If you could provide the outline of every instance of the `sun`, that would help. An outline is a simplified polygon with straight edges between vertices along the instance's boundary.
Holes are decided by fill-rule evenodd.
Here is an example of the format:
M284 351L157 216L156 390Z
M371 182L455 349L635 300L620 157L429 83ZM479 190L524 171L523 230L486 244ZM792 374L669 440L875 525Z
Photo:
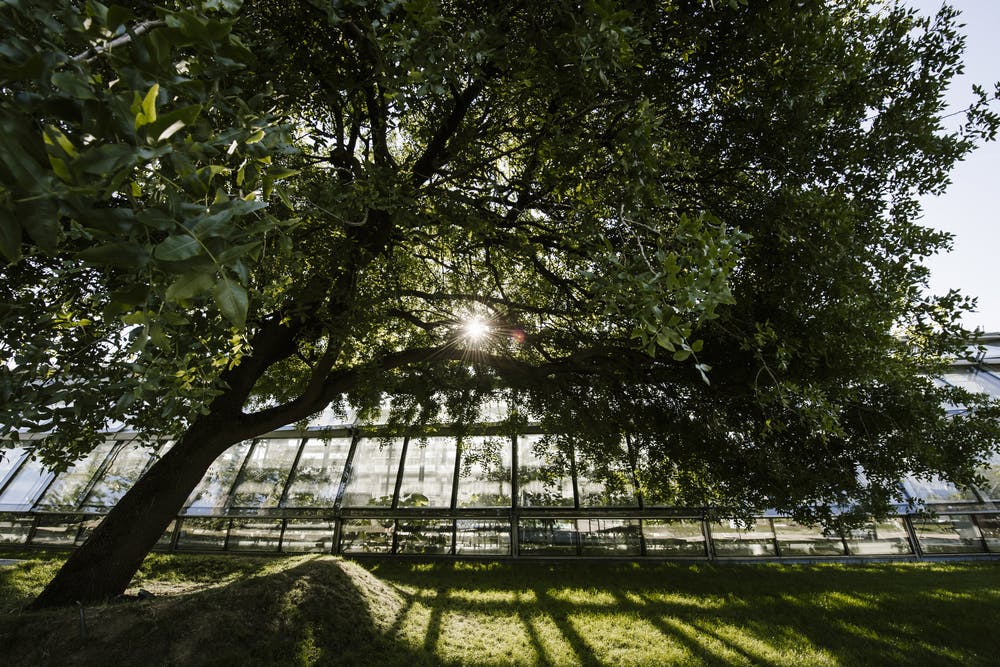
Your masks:
M472 342L480 341L490 333L490 328L487 323L477 318L467 319L463 324L464 336Z

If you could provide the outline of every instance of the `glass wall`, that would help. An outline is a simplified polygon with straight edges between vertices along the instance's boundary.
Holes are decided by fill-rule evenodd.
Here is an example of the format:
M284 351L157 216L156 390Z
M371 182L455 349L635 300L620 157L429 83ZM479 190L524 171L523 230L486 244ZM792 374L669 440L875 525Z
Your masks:
M301 444L300 439L262 439L254 442L233 489L229 506L235 510L277 508L281 499L290 473Z
M778 558L907 557L1000 554L1000 506L936 480L903 480L909 496L925 498L938 515L894 517L836 535L780 517L759 517L748 527L730 520L704 521L699 510L638 507L628 472L621 469L624 451L610 453L606 462L577 458L565 441L553 451L542 448L540 435L455 437L446 435L382 439L341 429L324 436L310 432L282 433L233 446L215 461L189 498L184 511L158 544L158 548L203 551L362 553L453 557ZM153 449L120 439L109 440L60 475L52 475L21 446L8 448L0 465L0 544L67 548L79 544L156 457ZM982 485L980 495L997 498L996 486Z
M185 514L216 514L221 513L225 510L229 497L230 492L250 448L250 442L242 442L227 449L209 468L202 480L190 496L186 504Z
M512 446L509 438L503 437L471 436L463 440L457 487L457 507L511 507Z
M305 441L296 467L291 476L291 481L286 495L285 506L290 508L311 507L333 508L342 485L342 478L350 450L351 438L310 438Z
M397 506L402 507L429 507L446 508L451 507L454 476L457 451L455 438L446 437L429 437L427 438L410 438L403 468L402 481Z
M527 435L517 437L518 460L519 505L523 507L541 507L574 506L575 502L571 472L571 464L569 452L542 449L541 445L542 435Z
M391 507L404 443L404 438L393 438L386 440L375 438L360 438L353 462L349 471L342 503L344 507Z

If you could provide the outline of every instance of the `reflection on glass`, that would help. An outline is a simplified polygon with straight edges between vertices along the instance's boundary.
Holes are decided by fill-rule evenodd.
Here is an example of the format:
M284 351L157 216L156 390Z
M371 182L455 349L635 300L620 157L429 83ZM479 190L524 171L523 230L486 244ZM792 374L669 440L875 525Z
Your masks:
M33 520L32 516L28 515L0 514L0 544L23 544L27 541L31 528Z
M403 446L404 438L393 438L386 443L374 438L361 438L358 443L350 475L345 488L343 503L344 507L377 506L387 507L391 505Z
M639 521L635 519L583 519L577 520L576 525L583 555L636 556L641 554Z
M340 552L345 553L388 553L392 550L394 519L353 519L344 521L341 528L341 539Z
M283 537L281 551L289 553L298 553L309 552L328 553L332 552L335 526L333 521L318 519L288 519Z
M569 457L565 452L542 448L542 435L518 436L518 466L519 499L521 506L574 506L574 501L571 474L571 465Z
M351 438L322 439L311 438L306 441L290 483L284 507L333 507L342 481L343 470L349 454Z
M772 519L781 555L786 556L845 556L844 544L838 535L824 535L821 528L802 525L788 518L779 517Z
M400 519L396 528L397 553L432 554L450 554L452 550L453 531L454 525L452 520L446 519L417 520L413 519Z
M631 478L626 466L627 455L623 443L618 446L618 451L604 451L600 459L595 460L578 452L576 463L578 493L581 507L637 507L638 504Z
M971 366L954 366L942 375L942 379L953 385L974 393L985 393L1000 398L1000 379L991 373L970 365Z
M1000 553L1000 514L983 514L976 516L976 521L979 527L988 551L992 553Z
M902 483L905 490L912 498L924 500L928 502L959 501L973 501L978 500L970 489L959 489L952 484L937 477L925 478L905 477Z
M994 454L985 467L978 471L984 480L978 487L984 498L992 500L1000 500L1000 454Z
M25 510L30 508L39 494L44 490L53 476L37 459L28 459L19 468L14 478L10 480L0 496L0 510Z
M465 438L463 442L457 493L457 507L511 507L511 440L506 437L484 437L478 436Z
M230 518L205 518L187 517L182 520L177 541L177 550L224 550L226 538L230 522Z
M302 439L294 439L260 439L254 443L232 495L231 507L248 509L265 508L277 508L300 444Z
M108 441L99 445L86 456L74 464L64 472L58 475L38 503L38 507L46 509L76 509L79 505L87 486L115 445L115 441Z
M577 542L576 521L572 519L556 519L522 519L519 523L519 552L523 555L557 554L562 555L575 555L577 551Z
M982 553L985 549L978 530L972 520L970 515L962 514L952 514L913 520L912 524L922 551L929 554L938 553Z
M696 519L644 519L642 523L646 552L648 556L706 556L706 545L701 521Z
M425 439L411 438L408 444L398 506L403 507L450 507L453 483L456 452L456 442L454 438L446 437L430 437Z
M463 555L507 555L511 554L510 531L510 522L497 520L459 519L456 523L456 554Z
M164 532L155 544L154 549L160 551L170 549L173 543L173 538L177 523L177 520L172 520Z
M211 465L199 484L194 490L186 503L185 514L217 514L223 511L232 486L250 446L250 441L244 441L229 448Z
M106 469L100 480L96 483L82 503L81 509L99 509L113 506L137 480L143 472L150 460L152 452L149 447L135 444L126 444L113 454L113 460Z
M710 532L716 555L720 557L761 556L772 556L776 555L773 532L770 523L767 519L759 519L745 527L737 521L714 522L710 524Z
M59 546L69 547L75 544L84 518L79 515L37 515L36 520L35 530L29 542L34 545Z
M278 550L281 534L282 520L276 519L235 518L230 528L227 550L243 551L272 552Z
M850 555L892 555L912 553L912 548L903 521L897 518L889 518L883 521L872 522L859 528L849 530L845 536Z
M0 489L2 489L7 477L12 474L25 455L26 450L22 448L16 447L9 448L5 447L0 447Z

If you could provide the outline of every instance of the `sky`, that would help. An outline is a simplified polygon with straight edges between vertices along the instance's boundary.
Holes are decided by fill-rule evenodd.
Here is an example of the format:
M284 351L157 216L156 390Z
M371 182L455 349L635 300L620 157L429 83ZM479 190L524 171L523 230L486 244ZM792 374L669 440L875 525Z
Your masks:
M930 292L939 295L955 287L964 294L978 298L977 312L967 315L963 321L970 328L978 327L988 332L1000 332L1000 272L996 268L1000 261L1000 249L997 245L1000 213L1000 143L994 142L982 146L955 167L951 176L952 182L943 196L923 199L924 216L921 224L955 234L952 253L929 258L926 262L931 270ZM953 81L948 93L946 114L965 108L973 101L971 86L979 82L991 93L1000 77L1000 0L950 0L948 4L961 11L960 23L966 24L961 30L966 35L965 72ZM942 4L942 0L903 0L923 14L933 15ZM1000 110L1000 100L994 102L994 109Z

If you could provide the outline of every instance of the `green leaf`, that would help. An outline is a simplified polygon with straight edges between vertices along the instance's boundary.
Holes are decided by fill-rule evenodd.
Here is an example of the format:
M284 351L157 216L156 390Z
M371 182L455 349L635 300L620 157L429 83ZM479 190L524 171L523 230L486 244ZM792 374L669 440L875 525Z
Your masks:
M216 286L213 292L214 299L224 317L239 329L245 328L249 303L247 291L239 284L224 277Z
M201 293L212 289L216 277L214 273L198 272L190 272L182 275L173 282L168 288L166 292L166 298L171 301L183 301L188 300Z
M249 136L245 141L247 145L258 143L264 138L265 134L262 129L256 131Z
M20 246L22 239L21 227L18 221L7 209L0 207L0 252L6 257L9 262L13 262L20 258Z
M194 237L188 234L170 236L155 247L154 254L154 258L165 261L182 261L199 255L203 250L201 243Z
M93 264L131 268L138 268L143 266L148 262L149 256L147 247L134 243L120 242L88 248L78 253L78 257L83 261Z
M161 141L165 140L184 127L193 125L203 110L203 105L197 104L187 106L159 115L146 129L146 136Z
M154 123L157 119L156 101L159 90L159 83L154 83L140 103L138 93L135 93L134 100L131 110L134 115L136 129L148 124Z
M300 170L277 167L272 167L267 170L267 176L275 181L299 174Z

